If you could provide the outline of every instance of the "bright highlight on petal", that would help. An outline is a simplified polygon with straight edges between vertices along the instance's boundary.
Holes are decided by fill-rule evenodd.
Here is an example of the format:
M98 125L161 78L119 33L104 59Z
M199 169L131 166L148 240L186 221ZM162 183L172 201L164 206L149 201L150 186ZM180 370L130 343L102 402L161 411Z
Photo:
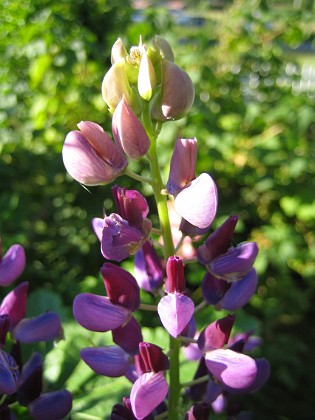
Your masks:
M210 175L203 173L182 190L178 194L175 199L174 205L177 213L186 220L193 225L203 229L209 227L212 223L216 214L218 202L216 185Z
M163 401L166 396L168 392L168 385L164 376L164 372L153 373L155 372L151 372L142 374L136 381L133 386L131 391L130 398L133 413L137 419L142 419L148 415Z
M238 389L247 388L253 384L257 374L258 369L255 360L248 356L228 349L219 349L208 352L205 356L206 366L213 375L224 384L232 388Z
M188 297L182 294L175 292L176 293L171 293L161 299L158 305L158 313L160 317L162 323L165 328L169 333L171 335L176 338L183 330L186 327L194 313L194 304L192 300Z

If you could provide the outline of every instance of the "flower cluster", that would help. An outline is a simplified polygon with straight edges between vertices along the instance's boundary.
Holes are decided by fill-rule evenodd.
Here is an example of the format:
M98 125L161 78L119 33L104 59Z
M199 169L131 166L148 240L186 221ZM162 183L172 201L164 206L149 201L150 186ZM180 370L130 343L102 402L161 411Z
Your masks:
M126 376L132 385L130 394L112 408L111 419L152 419L163 412L163 418L206 419L212 411L223 411L229 394L257 391L267 380L269 375L269 363L264 359L254 359L247 354L253 340L249 332L239 336L231 335L236 317L234 311L244 306L255 292L258 280L253 264L259 250L255 242L233 243L233 236L238 217L232 214L215 230L211 229L218 210L218 193L216 185L209 173L197 174L197 138L176 139L170 162L169 176L165 185L162 181L158 159L157 140L162 126L165 122L183 117L191 108L194 98L194 87L188 74L174 62L173 50L165 39L155 36L149 46L141 42L127 52L121 39L117 40L112 49L112 66L103 79L102 94L112 116L113 140L95 122L82 122L78 124L80 131L73 131L67 135L63 148L63 158L66 169L73 178L86 185L101 185L113 182L119 175L124 174L150 185L154 196L160 225L152 227L147 200L139 191L113 185L112 190L116 213L92 219L93 229L99 240L101 254L107 260L100 269L104 284L104 294L81 293L74 299L73 308L74 317L81 326L92 331L111 332L113 345L101 347L92 346L81 350L81 358L97 374L111 377ZM153 311L169 335L169 350L163 349L157 344L145 341L137 313L145 310ZM194 376L188 384L180 383L180 369L179 356L181 348L188 359L199 362ZM197 312L206 307L229 312L198 331L196 319ZM197 290L192 293L186 281L185 266L193 262L200 265L198 271L206 272ZM128 169L129 160L140 161L150 166L151 178L144 178ZM190 239L192 259L185 261L181 247L186 237ZM134 274L116 264L134 255ZM141 304L140 289L149 294L154 305ZM175 232L171 217L170 207L173 207L180 221ZM175 248L173 237L180 232L181 238ZM195 237L199 246L193 247Z
M61 338L62 334L61 322L57 313L47 312L33 318L26 318L26 307L29 282L22 282L5 296L0 305L0 394L2 394L0 409L0 418L14 418L9 405L16 402L20 405L27 407L32 417L37 420L46 419L61 419L70 412L72 405L72 394L66 390L50 392L43 392L43 382L42 378L43 362L41 354L37 352L33 353L24 364L21 354L21 343L29 344L44 341L48 341ZM0 257L0 286L8 286L18 278L23 271L26 263L24 248L18 244L12 245L2 259Z

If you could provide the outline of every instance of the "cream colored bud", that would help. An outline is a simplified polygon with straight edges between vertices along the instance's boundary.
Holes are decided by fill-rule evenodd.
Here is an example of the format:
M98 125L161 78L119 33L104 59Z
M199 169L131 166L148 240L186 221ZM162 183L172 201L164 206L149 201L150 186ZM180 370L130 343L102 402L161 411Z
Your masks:
M114 44L111 51L111 63L113 64L120 61L121 59L125 59L127 56L127 52L125 48L121 39L122 38L118 38L116 42Z
M174 62L174 54L170 45L167 40L162 37L158 35L156 35L153 39L153 45L155 44L159 49L163 59L165 59Z
M141 58L138 77L138 91L140 95L144 100L149 101L151 98L154 90L156 86L156 77L154 69L151 61L146 51L144 50Z

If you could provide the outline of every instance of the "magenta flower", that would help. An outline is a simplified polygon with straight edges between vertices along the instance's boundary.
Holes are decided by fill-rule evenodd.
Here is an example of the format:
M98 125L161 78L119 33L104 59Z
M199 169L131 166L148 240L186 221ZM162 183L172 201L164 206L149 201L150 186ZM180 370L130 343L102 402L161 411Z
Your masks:
M117 146L98 124L86 121L77 124L81 131L71 131L67 136L64 143L62 151L63 161L66 168L70 175L76 180L81 183L89 186L106 184L115 180L122 172L126 167L128 163L127 159Z
M115 141L117 145L129 158L137 160L146 154L150 146L150 140L142 124L127 102L124 96L117 106L113 115L112 124L112 130Z
M176 338L184 329L187 326L193 315L194 309L194 303L189 297L183 294L186 287L184 276L184 269L181 257L175 256L168 259L166 270L167 272L167 277L165 285L166 296L162 297L158 305L158 314L163 325L170 335Z
M168 358L163 353L161 348L150 343L140 343L139 348L138 365L142 373L133 385L130 396L130 401L133 413L136 419L143 419L153 411L165 398L168 392L168 385L165 378L164 371L169 368Z
M136 280L141 288L146 291L151 292L153 291L162 285L164 280L164 276L161 261L154 248L150 241L146 241L136 254L134 260L134 271Z
M0 239L0 286L4 287L8 286L21 275L25 267L26 260L25 257L25 253L24 249L21 245L17 244L12 245L8 250L2 258L1 243Z

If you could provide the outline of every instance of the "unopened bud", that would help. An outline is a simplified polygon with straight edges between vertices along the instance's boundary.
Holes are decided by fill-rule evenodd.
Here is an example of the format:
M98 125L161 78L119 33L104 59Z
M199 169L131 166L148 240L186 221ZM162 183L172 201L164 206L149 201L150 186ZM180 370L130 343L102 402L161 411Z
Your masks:
M111 51L111 63L114 64L122 59L125 59L127 56L127 52L125 48L121 39L122 38L118 38L116 42L114 44Z
M191 107L194 101L195 93L192 81L187 73L173 62L167 60L163 60L162 65L162 90L161 97L158 97L155 103L152 111L154 119L161 121L178 119L184 116Z
M140 63L138 78L138 91L140 95L144 100L148 101L151 99L154 90L156 86L156 77L154 69L151 61L146 51L144 49L143 51Z

